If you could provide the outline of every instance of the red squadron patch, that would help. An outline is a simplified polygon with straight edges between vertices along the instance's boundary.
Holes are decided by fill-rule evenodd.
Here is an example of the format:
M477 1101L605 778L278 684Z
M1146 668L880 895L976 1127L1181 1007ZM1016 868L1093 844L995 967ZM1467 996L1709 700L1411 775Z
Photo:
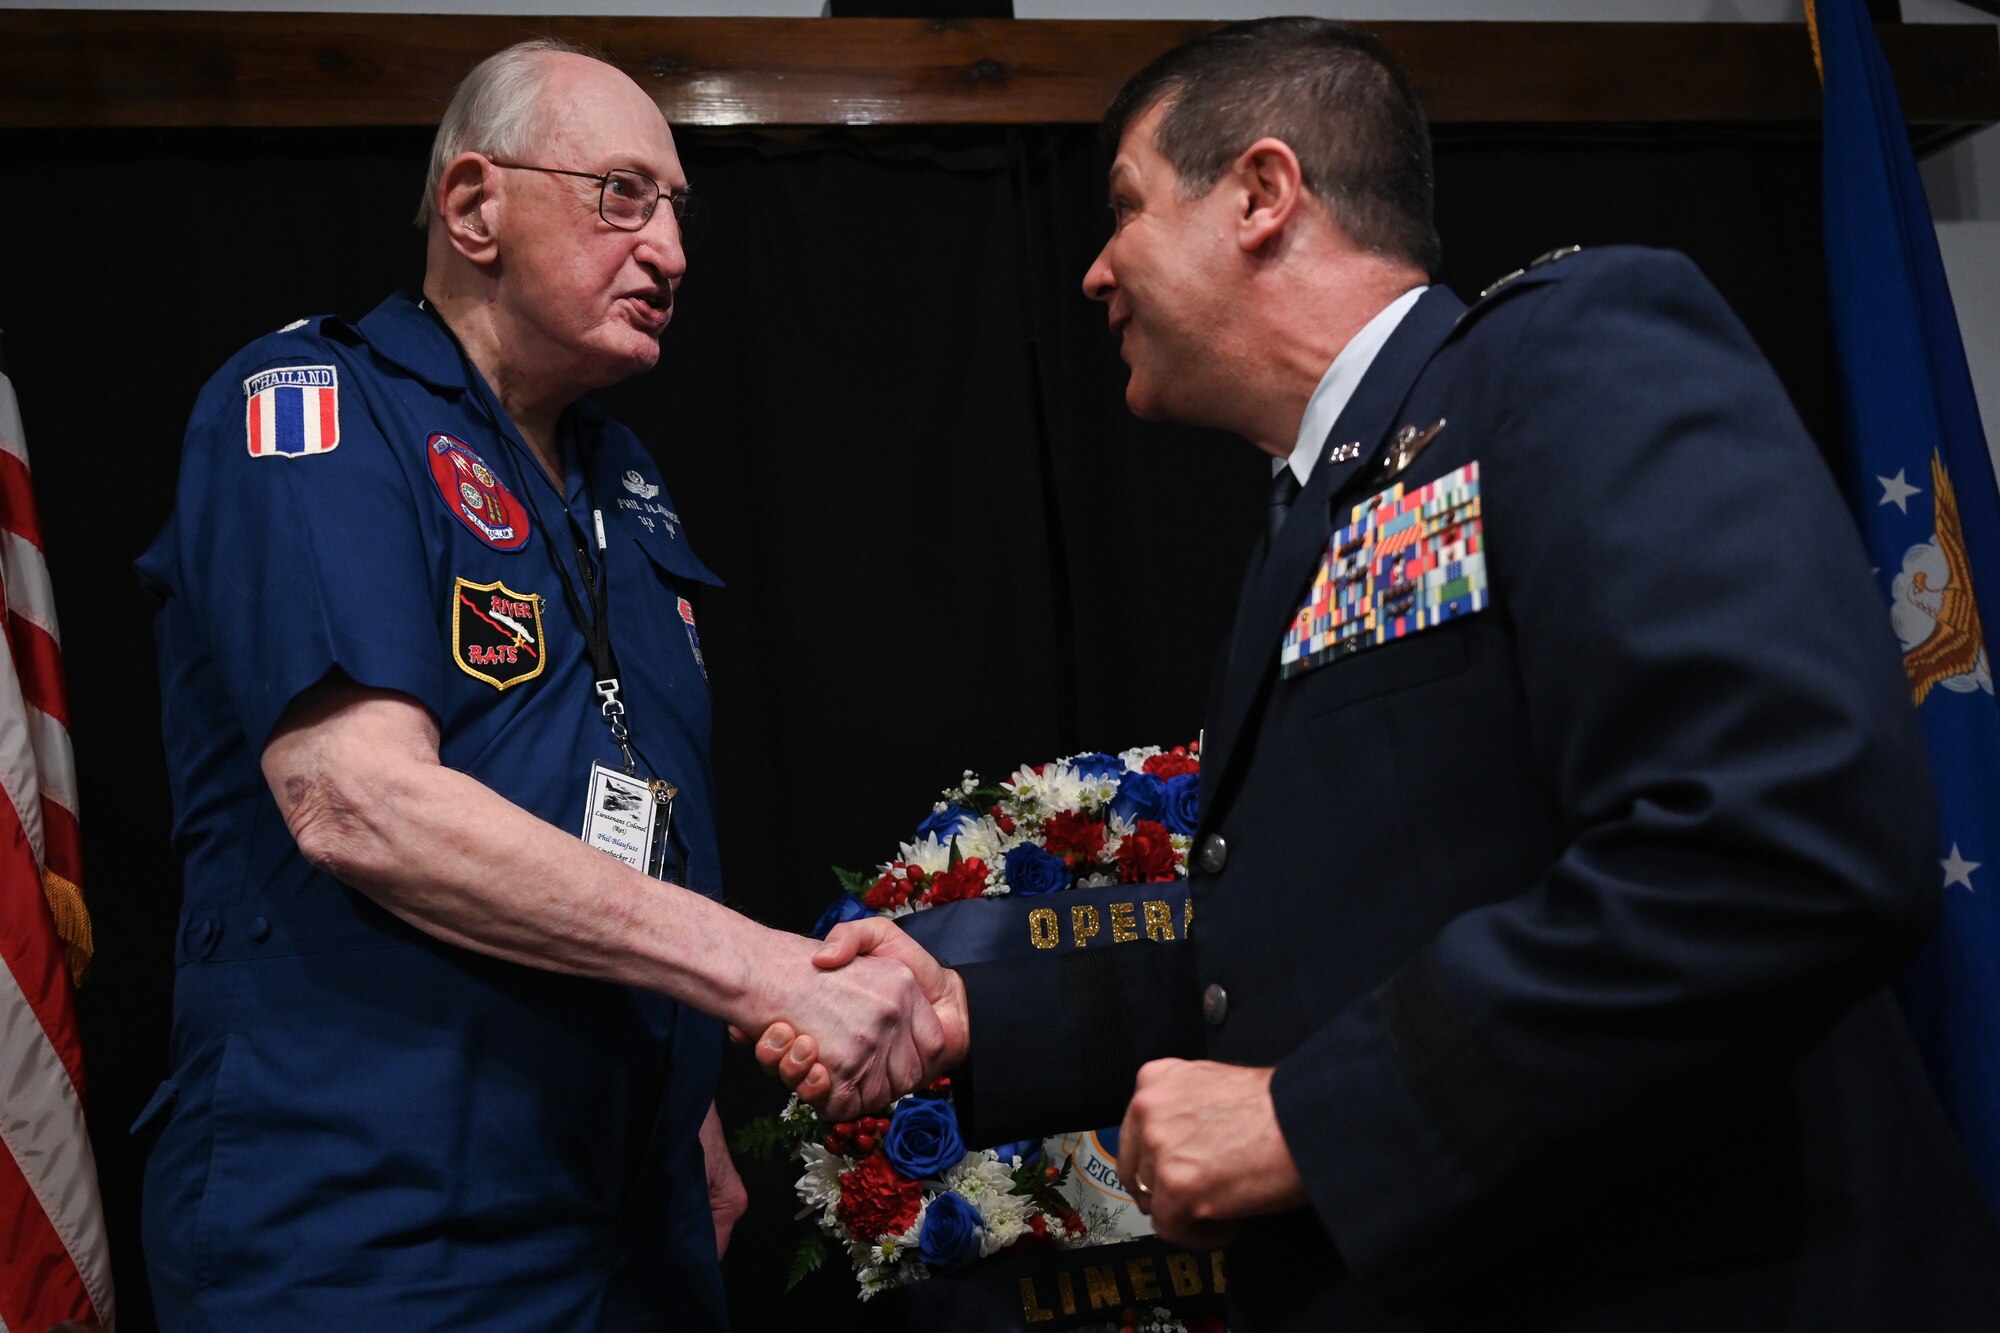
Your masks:
M526 544L531 530L524 507L466 442L444 433L430 435L426 451L431 476L445 505L482 541L497 550L514 552Z

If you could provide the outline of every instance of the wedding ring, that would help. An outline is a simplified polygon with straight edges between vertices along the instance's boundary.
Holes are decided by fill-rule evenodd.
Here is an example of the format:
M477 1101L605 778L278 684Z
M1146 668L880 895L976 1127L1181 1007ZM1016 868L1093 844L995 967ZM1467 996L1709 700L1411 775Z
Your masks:
M1140 1198L1150 1198L1152 1191L1151 1186L1147 1183L1143 1181L1136 1181L1134 1186L1135 1194Z

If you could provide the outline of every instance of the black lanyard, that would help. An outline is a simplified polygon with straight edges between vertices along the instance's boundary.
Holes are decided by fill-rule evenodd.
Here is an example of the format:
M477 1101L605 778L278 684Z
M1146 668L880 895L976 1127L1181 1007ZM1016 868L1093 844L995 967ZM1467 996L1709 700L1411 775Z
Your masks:
M565 499L563 510L581 581L592 597L594 614L588 612L556 547L556 534L544 520L535 497L536 479L529 470L541 470L541 463L509 432L506 415L455 333L438 312L425 301L420 306L433 317L457 347L470 385L504 446L514 458L523 494L535 525L543 531L563 592L567 609L584 638L593 670L593 686L602 713L621 752L625 774L637 774L637 759L626 722L626 712L609 627L608 562L601 510L597 506L588 462L579 455L587 499L591 507L598 557L594 567Z

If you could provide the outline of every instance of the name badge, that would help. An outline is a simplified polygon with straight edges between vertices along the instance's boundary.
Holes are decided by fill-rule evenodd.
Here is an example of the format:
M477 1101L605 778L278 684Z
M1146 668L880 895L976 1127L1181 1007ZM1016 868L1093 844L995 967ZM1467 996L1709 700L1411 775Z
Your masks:
M592 764L581 837L586 844L609 854L645 874L664 878L673 800L678 791L671 783L631 776L601 763Z

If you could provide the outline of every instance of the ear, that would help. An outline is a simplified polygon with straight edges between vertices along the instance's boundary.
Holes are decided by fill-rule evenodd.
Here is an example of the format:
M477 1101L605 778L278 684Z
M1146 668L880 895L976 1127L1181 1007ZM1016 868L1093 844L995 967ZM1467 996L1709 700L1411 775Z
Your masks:
M1241 193L1241 210L1236 222L1238 244L1245 250L1260 250L1275 236L1282 232L1303 202L1305 190L1300 164L1291 147L1279 139L1265 136L1246 148L1230 168L1230 177Z
M488 159L479 153L465 152L452 159L443 172L435 205L438 216L454 249L475 264L486 266L498 258L498 242L493 229L494 192L499 176Z

